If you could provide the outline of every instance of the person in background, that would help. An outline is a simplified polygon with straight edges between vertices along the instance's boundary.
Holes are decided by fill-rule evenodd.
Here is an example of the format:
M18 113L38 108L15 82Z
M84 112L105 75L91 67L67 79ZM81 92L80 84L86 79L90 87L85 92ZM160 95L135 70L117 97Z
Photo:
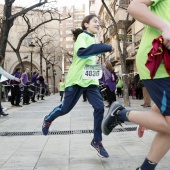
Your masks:
M134 86L136 93L136 99L140 99L139 100L143 99L142 87L140 81L141 83L140 77L138 73L136 73L134 77Z
M18 107L22 107L20 104L21 92L19 84L21 83L14 80L12 80L10 81L11 87L11 105L15 106L14 105ZM21 70L20 68L16 68L12 75L20 79L21 77Z
M61 99L60 97L60 101L61 103L64 95L65 87L64 79L61 79L58 85L58 87L60 95Z
M108 62L104 65L106 66L106 70L105 68L103 72L104 74L104 78L107 90L108 101L109 105L105 107L111 107L109 106L113 103L112 102L116 101L116 95L115 93L117 80L118 78L111 63L109 62Z
M123 96L122 93L122 79L119 75L118 80L116 85L117 91L117 95L119 98Z
M38 78L40 86L40 92L37 98L39 101L39 97L41 97L41 100L44 100L45 92L45 84L43 75L39 75L39 78Z
M25 71L21 76L21 85L24 86L23 97L23 105L26 105L31 104L29 103L30 99L29 90L28 92L29 88L29 79L28 78L29 68L26 68Z
M39 72L37 69L35 72L34 70L31 80L31 89L33 92L31 99L32 102L37 102L35 99L35 97L37 89L37 81L39 77Z
M91 146L96 150L98 155L106 158L110 156L105 149L102 144L102 140L101 123L103 118L104 110L104 106L103 99L100 93L98 88L99 84L99 80L102 75L102 70L100 65L96 63L97 55L107 52L111 52L115 50L111 45L103 44L95 44L95 38L94 34L96 34L99 30L99 20L97 16L92 14L85 17L82 22L82 29L84 30L78 29L74 30L73 33L75 42L74 47L73 57L73 61L69 69L67 76L65 80L65 91L64 102L60 105L53 109L49 114L45 116L42 127L42 131L44 135L48 135L50 125L55 119L68 113L75 105L83 93L86 92L87 97L88 101L94 109L94 136L91 142Z
M2 75L8 79L18 81L16 82L20 82L20 79L12 75L5 71L2 67L4 60L1 59L4 57L0 56L1 60L0 61L0 80L2 77ZM0 116L6 116L9 114L5 114L3 111L3 109L0 101Z

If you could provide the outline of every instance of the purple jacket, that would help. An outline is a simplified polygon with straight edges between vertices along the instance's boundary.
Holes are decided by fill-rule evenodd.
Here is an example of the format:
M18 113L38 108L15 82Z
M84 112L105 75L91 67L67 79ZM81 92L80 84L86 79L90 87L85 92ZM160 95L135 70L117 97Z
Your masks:
M114 72L112 74L107 68L103 67L102 66L103 72L103 78L104 82L109 88L111 92L112 92L116 90L116 86L117 76Z
M29 76L25 73L24 73L21 75L22 81L24 84L25 86L27 82L28 83L29 82L28 77Z
M31 83L36 84L36 83L39 78L38 79L39 73L35 74L34 74L31 79Z

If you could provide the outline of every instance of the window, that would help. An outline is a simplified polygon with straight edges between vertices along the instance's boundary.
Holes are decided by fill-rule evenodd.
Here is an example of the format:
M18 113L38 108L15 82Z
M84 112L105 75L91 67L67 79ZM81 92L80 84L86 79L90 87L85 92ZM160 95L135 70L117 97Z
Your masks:
M66 34L69 35L67 34L72 34L71 30L66 30Z
M68 44L67 43L66 48L73 48L73 44Z
M73 27L73 23L66 23L66 27Z
M74 39L71 37L66 37L66 41L72 41Z

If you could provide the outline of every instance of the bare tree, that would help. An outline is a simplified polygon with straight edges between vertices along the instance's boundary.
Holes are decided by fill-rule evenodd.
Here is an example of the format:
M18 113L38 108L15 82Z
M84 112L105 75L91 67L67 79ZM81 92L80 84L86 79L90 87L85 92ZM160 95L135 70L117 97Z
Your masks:
M44 51L43 51L45 47L45 46L49 45L52 40L51 38L50 40L51 36L47 34L44 34L43 36L39 38L38 35L34 38L36 46L38 46L40 50L40 72L42 75L42 60L44 55Z
M40 0L39 3L38 3L27 8L22 10L21 11L14 14L12 14L12 6L15 1L16 0L5 0L4 11L2 22L1 32L0 41L0 61L4 59L5 57L5 55L7 43L9 32L11 28L13 25L14 20L19 16L20 16L27 13L29 11L37 7L44 5L46 2L47 4L47 0L43 0L43 1Z
M124 76L123 77L123 81L124 97L124 106L128 106L130 105L128 89L128 77L126 71L126 58L128 57L127 46L127 40L126 42L127 37L127 33L128 29L135 21L134 19L130 20L129 21L129 16L128 12L127 15L126 19L124 23L124 28L122 28L124 34L123 35L123 42L122 40L123 45L123 49L122 51L119 38L119 34L118 32L119 28L117 23L116 22L112 13L109 9L104 0L101 0L103 5L105 8L110 17L113 24L114 34L115 32L116 37L117 45L119 53L121 66L122 72ZM114 5L116 6L116 2Z
M0 44L0 64L3 59L4 61L5 55L7 44L9 32L11 28L13 25L14 20L19 16L20 16L27 13L29 11L37 7L44 5L46 2L47 4L47 0L40 0L39 3L36 4L25 9L24 9L21 11L14 14L12 14L12 6L15 1L16 0L5 0L5 3L3 12L3 16L1 20L1 27ZM1 89L0 91L0 106L1 104ZM2 85L0 82L0 90L2 86Z
M26 15L24 15L22 16L27 26L27 29L23 35L22 34L19 40L16 49L8 40L8 43L13 50L16 54L19 62L23 70L24 70L24 68L20 54L20 50L22 43L26 37L30 34L34 32L39 28L45 24L46 24L52 21L58 21L60 22L67 19L71 17L71 16L69 13L66 17L62 18L61 18L59 13L58 12L56 16L56 12L58 11L54 11L46 10L45 11L41 10L42 11L39 11L42 18L43 18L41 22L39 24L35 25L33 25L30 21L28 16ZM45 16L49 15L48 16L48 17Z
M46 55L43 55L43 59L45 60L46 64L46 80L48 84L48 76L49 78L48 71L50 70L52 78L52 82L53 92L55 93L56 86L56 82L55 75L58 74L59 74L56 70L57 67L62 73L61 63L62 57L62 53L60 49L60 45L56 46L57 45L51 45L50 48L46 46L43 51L44 51ZM52 44L52 43L53 42L49 43Z
M103 41L100 43L106 43L107 41L106 36L110 28L114 26L112 25L110 25L107 27L105 22L103 21L102 20L100 25L101 27L104 31L103 37ZM104 63L107 61L106 60L106 55L107 54L103 53L101 59L101 63L105 62Z

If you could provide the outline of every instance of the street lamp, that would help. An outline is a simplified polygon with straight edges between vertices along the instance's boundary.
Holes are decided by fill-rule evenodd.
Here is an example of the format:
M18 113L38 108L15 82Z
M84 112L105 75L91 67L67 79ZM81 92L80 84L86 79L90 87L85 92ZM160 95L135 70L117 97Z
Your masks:
M56 88L55 85L56 87L55 78L56 74L57 76L55 68L53 71L53 75L54 85L54 89L53 90L55 95Z
M29 47L29 50L31 54L31 70L30 68L31 74L31 78L32 76L32 53L33 55L35 44L34 46L33 42L31 42L28 47Z

